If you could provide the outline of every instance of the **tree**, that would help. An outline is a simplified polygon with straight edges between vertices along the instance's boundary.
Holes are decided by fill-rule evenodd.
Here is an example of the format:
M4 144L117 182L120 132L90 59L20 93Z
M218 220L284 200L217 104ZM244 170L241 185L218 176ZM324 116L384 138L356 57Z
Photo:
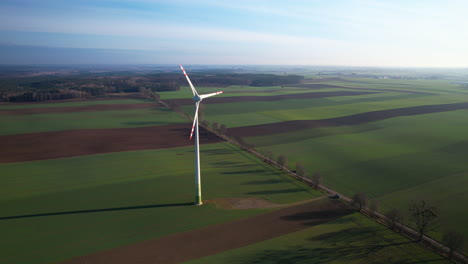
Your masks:
M311 182L312 180L312 184L315 189L318 189L320 184L322 183L322 179L323 179L322 175L319 172L315 172L312 177Z
M306 172L304 166L303 167L302 163L297 162L296 165L296 174L299 178L300 176L301 182L305 176L306 178Z
M199 104L198 115L199 120L204 120L205 118L205 112L206 108L205 104Z
M391 222L391 229L394 229L398 223L399 225L403 220L403 216L402 212L398 209L394 208L386 213L386 215ZM400 228L400 233L401 231L401 226Z
M370 203L369 208L371 212L371 214L376 215L376 214L379 209L380 205L378 201L374 200L373 199Z
M281 169L282 170L284 170L284 168L287 164L287 160L286 156L282 155L281 154L278 158L277 162Z
M353 204L354 204L358 207L358 211L361 211L368 203L368 199L366 194L362 192L358 193L356 193L353 197Z
M221 124L219 128L219 133L225 135L227 131L227 128L225 124Z
M274 155L272 151L270 150L266 150L265 153L265 157L267 158L266 162L267 160L267 163L271 163L274 159Z
M418 240L416 241L421 241L422 237L435 223L437 219L436 208L427 204L425 200L416 201L412 200L409 205L410 219L416 227L419 234Z
M442 243L445 245L449 248L449 259L453 258L452 257L453 252L463 246L464 242L464 238L462 234L458 232L451 230L446 232L445 232L442 239Z
M211 126L213 127L211 128L215 131L218 131L219 129L218 123L217 122L213 122Z
M205 120L202 120L201 122L202 126L207 128L208 126L209 128L209 121Z

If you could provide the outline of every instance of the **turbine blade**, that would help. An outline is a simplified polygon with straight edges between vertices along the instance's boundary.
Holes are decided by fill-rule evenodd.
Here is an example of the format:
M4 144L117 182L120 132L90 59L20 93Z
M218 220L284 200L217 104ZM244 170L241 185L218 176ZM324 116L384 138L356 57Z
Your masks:
M211 93L198 96L202 99L206 98L220 94L224 93L222 92L224 91L218 91L220 92Z
M198 118L198 112L199 106L199 102L196 103L196 108L195 112L194 119L190 135L190 140L192 139L196 123L196 122Z
M192 90L194 96L198 96L198 94L191 81L188 76L188 75L184 69L182 65L179 65L181 69L189 84Z

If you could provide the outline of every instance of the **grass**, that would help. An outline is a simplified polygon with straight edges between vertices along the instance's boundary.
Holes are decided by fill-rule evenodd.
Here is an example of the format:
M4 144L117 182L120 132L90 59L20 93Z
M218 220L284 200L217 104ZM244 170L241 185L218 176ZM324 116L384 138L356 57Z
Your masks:
M266 211L261 209L243 210L228 210L218 209L209 204L200 207L189 205L193 200L193 147L185 147L160 150L125 152L22 163L1 164L2 196L0 202L1 217L36 215L41 216L0 219L2 233L0 263L49 263L80 255L178 232L184 231L257 214ZM279 203L288 203L316 197L320 195L276 170L227 143L202 145L202 173L204 200L225 197L261 197Z
M425 248L418 244L400 236L384 227L365 217L356 213L327 223L258 243L240 248L227 251L214 255L186 262L183 264L205 264L216 263L235 264L260 263L264 264L283 263L402 263L422 263L426 262L437 263L451 263L435 253L429 252Z
M117 100L99 100L87 101L65 102L58 102L38 103L22 104L10 103L0 104L0 109L16 109L35 108L39 108L62 107L69 107L84 106L102 104L127 104L144 103L153 102L148 99L119 99Z
M248 141L255 143L259 142L260 151L271 150L277 154L285 154L292 165L298 161L303 163L312 175L316 170L324 175L325 184L349 196L357 192L366 192L373 199L379 200L384 211L397 206L406 212L410 199L427 199L440 207L442 220L439 232L448 227L454 228L467 235L468 231L465 223L468 222L468 212L455 205L468 202L464 184L468 179L468 165L465 158L468 153L466 146L468 130L467 110L394 118L354 127L336 127L317 130L309 130L252 138ZM440 233L434 234L440 238Z
M25 115L0 115L0 122L2 125L0 128L0 135L32 133L63 130L82 129L107 128L116 128L137 127L163 125L176 124L187 122L174 112L167 108L148 108L144 109L139 109L119 111L104 111L86 112L64 113L37 114Z

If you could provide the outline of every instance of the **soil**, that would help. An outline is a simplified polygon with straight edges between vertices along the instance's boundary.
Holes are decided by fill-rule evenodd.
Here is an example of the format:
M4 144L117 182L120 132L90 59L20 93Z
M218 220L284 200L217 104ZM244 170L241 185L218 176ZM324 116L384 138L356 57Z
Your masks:
M138 109L151 108L160 107L160 105L156 103L138 103L134 104L99 104L86 106L64 107L33 108L13 109L0 109L0 115L22 115L33 114L56 113L65 113L82 112L105 111L125 110Z
M294 99L317 98L329 97L342 96L352 96L372 94L377 92L365 92L343 91L330 91L328 92L319 92L291 94L282 95L266 96L245 96L223 97L213 97L203 101L203 103L210 104L232 103L239 102L247 102L270 101L276 101ZM163 100L169 104L184 105L188 105L193 104L193 99L189 98L182 98L178 99L171 99Z
M147 264L159 263L170 264L182 262L207 256L256 243L336 219L354 212L344 202L337 200L314 201L293 206L248 218L224 223L195 230L171 235L156 239L99 252L88 256L78 257L62 263L67 264L86 264L109 263L118 264L122 263Z
M356 125L382 120L395 117L417 115L431 113L443 112L464 109L468 109L468 102L464 102L462 103L458 103L434 105L429 105L401 108L376 111L328 119L314 120L298 120L259 125L239 127L229 128L229 134L236 137L241 137L260 136L274 134L291 132L292 131L311 128Z
M50 159L115 152L155 149L178 147L184 146L193 145L193 140L189 140L189 135L192 124L179 124L173 125L131 128L97 129L68 130L26 134L8 135L0 136L0 163L8 163ZM222 139L200 127L200 143L202 144L222 142Z

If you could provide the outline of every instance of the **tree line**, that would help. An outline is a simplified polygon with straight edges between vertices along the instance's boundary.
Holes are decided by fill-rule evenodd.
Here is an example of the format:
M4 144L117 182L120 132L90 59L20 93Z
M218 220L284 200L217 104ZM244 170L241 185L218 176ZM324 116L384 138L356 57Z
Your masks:
M45 76L18 78L0 78L0 101L7 102L37 102L42 101L101 96L110 93L126 93L141 92L141 90L149 90L153 92L178 91L181 85L187 85L185 77L179 73L164 73L140 75L136 74L126 75L115 75L110 73L107 75L90 75L70 76L66 77L60 76ZM258 86L274 86L299 83L304 77L297 75L252 74L228 74L222 73L206 74L195 73L190 76L193 83L195 83L200 86L224 86L235 85Z

